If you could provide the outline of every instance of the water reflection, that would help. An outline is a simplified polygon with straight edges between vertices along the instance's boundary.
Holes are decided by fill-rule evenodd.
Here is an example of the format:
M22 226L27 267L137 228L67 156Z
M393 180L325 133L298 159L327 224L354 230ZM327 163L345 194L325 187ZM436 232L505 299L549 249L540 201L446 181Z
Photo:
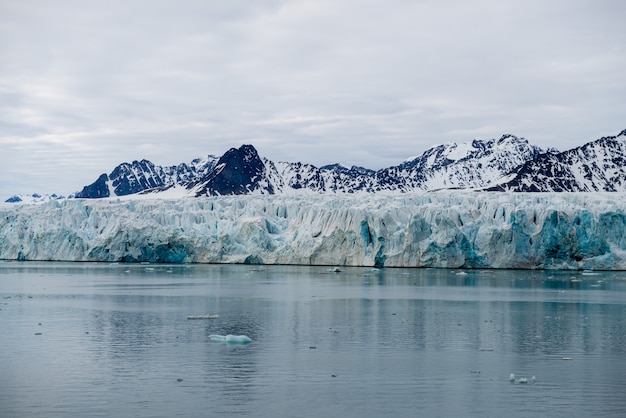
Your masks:
M4 342L0 347L0 397L6 416L202 416L215 414L257 416L353 416L409 415L419 411L429 416L500 416L514 410L525 414L572 415L626 412L625 385L620 367L626 353L626 275L617 273L549 272L413 269L344 269L337 273L321 267L179 266L60 264L3 263L0 267L0 311ZM209 342L209 334L246 334L254 340L248 345L240 346ZM509 373L537 375L537 383L524 388L508 382ZM218 314L218 319L189 321L187 315Z
M245 411L245 406L256 400L260 400L256 390L256 382L257 366L253 346L231 345L220 343L213 343L215 347L210 351L210 355L202 365L204 373L204 384L208 390L217 392L222 402L211 407L211 412L227 414L237 412L241 413Z

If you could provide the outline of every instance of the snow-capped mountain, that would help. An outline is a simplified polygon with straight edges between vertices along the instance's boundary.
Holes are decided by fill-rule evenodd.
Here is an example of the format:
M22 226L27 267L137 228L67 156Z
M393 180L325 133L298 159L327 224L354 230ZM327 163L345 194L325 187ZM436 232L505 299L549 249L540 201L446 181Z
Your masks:
M202 159L198 158L188 164L184 163L174 166L164 167L155 165L148 160L134 161L130 163L123 163L119 165L109 174L104 173L93 183L84 187L80 192L76 193L75 198L100 198L114 196L121 196L149 192L161 192L176 186L186 186L208 174L216 165L218 157L210 155Z
M510 135L505 135L497 140L483 141L477 140L462 144L450 143L429 148L422 156L409 159L399 165L376 171L354 166L349 168L336 164L318 168L309 164L295 163L278 163L279 171L285 180L285 184L294 189L309 189L314 191L349 192L408 191L461 188L484 188L527 161L531 160L543 152L540 148L529 144L527 140Z
M557 192L626 191L626 129L616 136L608 136L564 152L550 152L539 155L516 168L507 179L494 186L487 188L494 191L539 192Z
M377 172L377 177L389 179L385 183L391 186L400 185L402 191L419 190L452 189L474 189L487 187L522 164L535 158L543 152L539 147L529 144L526 139L510 135L505 135L500 138L487 141L475 140L469 143L458 144L450 143L433 147L427 150L422 156L409 160L398 166Z
M452 143L434 146L419 156L408 159L398 165L376 171L361 167L335 164L320 167L300 162L274 162L260 156L252 145L244 145L239 148L232 148L220 157L214 155L173 166L158 166L147 160L120 164L109 174L104 173L94 182L84 187L75 197L80 198L97 198L143 194L167 195L196 197L213 195L272 194L303 191L322 193L374 193L383 191L398 192L424 191L444 189L463 189L501 191L554 191L563 192L586 191L626 191L626 129L618 135L606 137L564 152L553 149L545 150L530 144L526 139L507 134L500 138L486 141L478 140L460 144Z
M278 162L276 165L286 187L286 189L301 190L309 190L317 192L351 193L364 191L369 192L375 191L375 177L376 171L356 166L349 168L339 164L326 165L319 168L310 164Z
M197 179L187 181L186 188L192 190L193 196L226 195L237 195L254 193L267 194L273 194L278 190L282 190L282 185L272 162L266 159L261 159L256 149L250 145L243 145L239 149L233 148L226 152L214 165L211 169ZM275 184L276 180L280 184Z
M23 194L15 195L11 197L4 202L9 203L44 203L48 202L52 200L61 200L67 198L63 195L51 194L42 194L34 193L32 194ZM68 197L73 197L72 195Z

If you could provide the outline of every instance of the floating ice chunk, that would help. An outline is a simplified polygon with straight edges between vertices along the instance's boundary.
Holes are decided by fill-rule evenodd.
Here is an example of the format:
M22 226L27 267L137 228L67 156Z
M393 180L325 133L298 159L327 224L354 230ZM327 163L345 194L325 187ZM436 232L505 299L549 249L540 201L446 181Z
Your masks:
M212 334L208 336L211 342L222 342L234 344L249 344L252 340L248 336L244 335L230 335L232 334L224 335Z
M516 378L516 375L512 372L509 376L509 380L511 383L528 384L530 380L530 383L535 383L536 379L534 375L529 379L525 377Z
M190 320L210 319L215 319L219 318L219 315L213 315L208 314L204 315L191 315L187 316L187 319Z

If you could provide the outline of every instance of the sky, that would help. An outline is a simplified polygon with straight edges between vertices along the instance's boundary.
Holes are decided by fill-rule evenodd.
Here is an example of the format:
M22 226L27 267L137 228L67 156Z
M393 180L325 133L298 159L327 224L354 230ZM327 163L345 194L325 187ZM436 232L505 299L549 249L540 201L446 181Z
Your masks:
M626 3L622 0L253 0L93 0L0 0L0 202L16 193L73 193L123 162L147 159L158 165L173 165L211 154L219 156L232 147L250 144L271 161L302 161L319 166L334 163L378 169L395 165L438 144L497 138L507 133L526 138L532 144L566 150L607 135L616 135L626 127Z

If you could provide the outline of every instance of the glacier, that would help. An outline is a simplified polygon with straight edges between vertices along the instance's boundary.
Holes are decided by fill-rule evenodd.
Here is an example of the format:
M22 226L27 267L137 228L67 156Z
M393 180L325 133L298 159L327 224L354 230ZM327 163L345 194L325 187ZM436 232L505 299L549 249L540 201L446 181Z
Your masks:
M315 194L253 195L176 199L123 198L54 200L41 204L0 204L0 260L106 261L113 262L283 264L341 266L471 268L626 270L626 195L611 193L533 193L440 191L402 194Z

